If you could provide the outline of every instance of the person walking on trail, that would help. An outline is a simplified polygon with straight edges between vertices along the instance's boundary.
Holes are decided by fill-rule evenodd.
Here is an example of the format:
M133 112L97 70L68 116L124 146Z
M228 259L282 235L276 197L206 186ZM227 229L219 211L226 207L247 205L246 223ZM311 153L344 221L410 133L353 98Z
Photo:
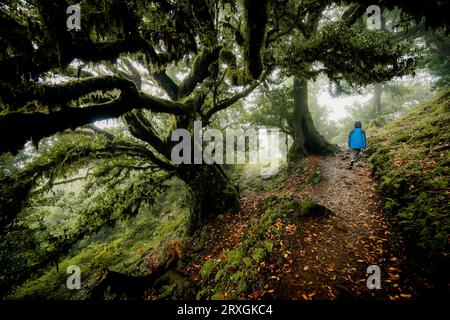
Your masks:
M366 137L365 133L362 129L362 126L360 121L356 121L354 125L354 129L349 133L348 140L348 146L350 149L353 156L349 166L349 170L350 169L352 168L354 163L358 162L360 158L360 153L361 149L365 149L366 147Z

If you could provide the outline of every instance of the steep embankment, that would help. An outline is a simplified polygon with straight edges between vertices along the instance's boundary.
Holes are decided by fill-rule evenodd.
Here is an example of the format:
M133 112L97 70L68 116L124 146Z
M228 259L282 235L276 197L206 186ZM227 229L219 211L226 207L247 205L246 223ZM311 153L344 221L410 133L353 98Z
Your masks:
M416 278L419 292L425 289L438 289L428 292L436 294L449 293L449 281L450 217L449 190L450 172L450 90L434 101L417 106L398 120L380 129L369 131L370 160L374 165L374 173L380 182L380 192L387 200L385 207L386 214L390 217L399 240L404 244L403 248L408 259L402 266L405 272Z

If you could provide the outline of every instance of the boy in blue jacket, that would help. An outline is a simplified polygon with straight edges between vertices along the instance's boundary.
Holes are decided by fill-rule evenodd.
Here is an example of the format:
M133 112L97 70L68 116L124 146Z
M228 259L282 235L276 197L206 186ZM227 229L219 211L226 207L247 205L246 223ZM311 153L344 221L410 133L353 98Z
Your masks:
M364 131L362 130L362 126L360 121L356 121L354 125L355 128L351 131L348 137L348 145L353 155L353 158L350 163L349 168L350 169L352 168L354 163L358 161L360 157L360 150L366 148L366 136Z

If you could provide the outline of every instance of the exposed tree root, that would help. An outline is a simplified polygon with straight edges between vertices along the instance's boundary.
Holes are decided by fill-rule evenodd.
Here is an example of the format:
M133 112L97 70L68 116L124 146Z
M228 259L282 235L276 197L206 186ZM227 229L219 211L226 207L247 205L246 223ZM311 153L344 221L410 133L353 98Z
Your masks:
M162 277L171 269L176 265L177 259L171 259L168 263L160 265L155 271L148 275L136 276L129 275L103 268L97 283L91 291L88 300L101 300L105 299L105 294L109 288L109 293L117 295L125 295L130 298L138 299L143 297L146 289L152 286L156 281Z

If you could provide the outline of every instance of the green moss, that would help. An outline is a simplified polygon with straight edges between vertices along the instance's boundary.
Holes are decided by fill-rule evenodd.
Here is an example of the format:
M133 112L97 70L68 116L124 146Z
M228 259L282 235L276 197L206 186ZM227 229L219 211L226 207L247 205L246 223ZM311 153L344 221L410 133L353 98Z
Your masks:
M272 253L273 249L273 242L269 241L270 240L265 240L264 243L265 248L268 253Z
M205 298L208 294L209 289L207 288L203 288L199 290L196 295L196 300L199 300Z
M252 255L253 261L254 259L256 263L258 263L264 259L266 255L266 249L264 248L255 248Z
M249 257L244 257L242 261L243 261L243 264L247 267L251 266L251 265L253 262L251 258Z
M53 265L46 268L39 274L14 289L7 298L12 299L85 299L96 282L103 267L127 274L135 274L137 268L154 246L164 251L164 243L184 237L186 233L187 221L189 213L186 209L182 209L177 201L171 201L169 206L164 204L166 200L170 200L172 196L170 191L160 199L164 212L158 205L154 207L143 210L132 220L125 220L113 227L105 227L98 233L83 240L64 258L59 263L59 271ZM67 275L66 270L69 265L77 265L81 268L82 290L68 290L66 286ZM163 291L181 294L179 290L183 287L179 282L172 288L173 283L169 283ZM147 210L155 210L159 212L159 217L152 211ZM179 187L176 192L179 199Z
M237 288L239 292L243 292L247 291L249 287L246 281L244 280L246 279L242 279L238 282L238 286Z
M292 215L295 217L318 216L330 215L332 211L325 207L309 199L306 199L302 202L295 198L285 195L275 195L262 200L261 207L264 212L261 219L260 228L258 231L258 235L263 236L268 226L279 217L287 214Z
M236 299L244 297L246 293L257 288L258 284L259 263L265 259L268 259L273 251L273 242L267 238L269 229L273 226L278 219L285 219L287 215L292 209L292 205L293 199L287 196L278 196L273 197L269 197L262 201L260 208L262 211L261 215L249 224L251 230L244 231L244 240L232 249L223 253L226 259L220 260L206 260L200 271L201 280L198 286L202 288L197 294L197 299ZM278 228L273 228L274 233Z
M202 267L200 271L200 275L206 278L210 276L216 268L217 264L214 260L206 260Z
M224 48L220 51L219 56L220 60L227 64L231 64L229 65L234 66L236 65L236 58L233 52L230 50Z
M182 299L186 299L192 297L194 293L194 289L191 282L182 276L178 273L174 271L168 271L164 276L159 279L160 282L165 282L169 283L163 286L162 285L160 292L161 298Z
M216 282L220 281L221 278L226 274L224 270L222 269L220 269L216 274L214 279Z
M211 300L222 300L224 299L224 295L220 293L216 293L211 296Z
M450 100L450 90L433 102L420 105L412 109L399 119L381 128L368 131L368 137L370 155L369 159L374 166L374 174L380 179L380 193L386 197L385 211L392 219L398 232L406 239L407 253L415 264L429 270L434 269L423 266L425 260L428 265L448 265L450 228L450 205L448 199L448 190L450 178L449 160L450 156L449 142L450 138L450 114L449 110Z
M244 251L243 247L239 247L235 249L229 251L227 255L227 262L226 267L231 268L235 268L240 265L241 262L243 257L244 257Z
M308 175L306 179L303 182L302 180L301 186L310 185L315 185L321 182L322 180L322 173L320 169L318 168L314 168L316 169L311 170Z
M205 244L203 240L199 240L199 242L198 240L192 248L192 251L195 253L200 251L204 248Z

